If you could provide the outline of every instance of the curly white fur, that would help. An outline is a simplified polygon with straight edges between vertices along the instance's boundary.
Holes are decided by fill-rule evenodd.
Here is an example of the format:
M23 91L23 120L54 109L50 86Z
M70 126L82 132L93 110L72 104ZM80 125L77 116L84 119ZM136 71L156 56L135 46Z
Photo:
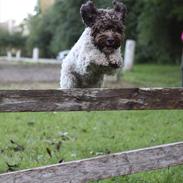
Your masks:
M115 69L111 67L110 68L110 63L112 64L116 64L122 67L122 63L121 50L120 48L110 55L108 57L97 48L93 43L92 37L91 34L91 28L87 27L83 33L80 38L71 50L68 55L63 61L62 65L60 83L61 89L80 88L87 88L100 87L103 79L104 74L110 73L114 71Z

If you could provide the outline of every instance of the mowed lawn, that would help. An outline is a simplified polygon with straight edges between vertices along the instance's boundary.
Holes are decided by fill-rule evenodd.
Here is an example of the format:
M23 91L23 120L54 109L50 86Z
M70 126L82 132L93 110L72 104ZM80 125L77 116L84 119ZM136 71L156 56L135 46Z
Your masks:
M168 65L157 65L147 64L145 65L136 65L132 71L128 72L126 72L123 76L124 79L128 81L138 85L138 86L155 87L180 87L181 85L181 71L180 66Z
M0 173L51 164L67 161L97 156L114 152L118 152L168 143L183 141L183 111L131 111L95 112L57 113L0 113ZM132 72L125 73L123 78L140 86L168 87L179 86L180 78L179 67L173 66L147 65L137 65ZM123 177L119 177L97 182L104 183L179 183L183 182L183 166L169 168L162 170L142 173Z

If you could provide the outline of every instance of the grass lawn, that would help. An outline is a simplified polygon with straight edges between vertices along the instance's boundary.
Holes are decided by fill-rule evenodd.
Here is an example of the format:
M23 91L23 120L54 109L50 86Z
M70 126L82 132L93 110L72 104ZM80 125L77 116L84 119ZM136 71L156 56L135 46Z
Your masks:
M180 66L168 65L154 65L148 64L146 65L135 65L134 69L132 71L124 73L123 79L135 84L139 86L152 87L180 87L181 85L181 71Z
M157 145L179 141L183 141L183 111L120 111L116 112L87 112L65 113L0 113L0 173L51 164L67 161L97 156L102 154L106 154L114 152L118 152ZM167 66L143 65L137 65L133 72L126 73L124 77L125 79L141 86L151 86L166 87L179 85L179 80L178 67ZM104 183L179 183L183 182L183 166L172 168L162 170L143 173L123 177L119 177L97 182Z

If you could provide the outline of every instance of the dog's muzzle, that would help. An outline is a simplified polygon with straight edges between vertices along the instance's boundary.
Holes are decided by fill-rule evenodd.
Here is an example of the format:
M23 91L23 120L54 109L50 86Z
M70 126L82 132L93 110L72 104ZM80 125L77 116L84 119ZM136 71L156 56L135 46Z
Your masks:
M106 41L106 46L109 47L114 47L115 41L113 38L108 38Z
M113 63L109 63L109 66L115 69L117 69L121 67L119 64Z

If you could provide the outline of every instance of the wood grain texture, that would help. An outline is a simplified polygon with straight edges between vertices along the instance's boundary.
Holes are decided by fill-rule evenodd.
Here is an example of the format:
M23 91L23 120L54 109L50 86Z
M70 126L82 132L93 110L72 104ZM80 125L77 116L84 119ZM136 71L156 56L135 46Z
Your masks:
M133 174L139 172L153 170L183 164L183 142L173 144L158 146L150 148L143 149L121 153L119 153L98 157L84 160L71 162L33 169L0 175L0 182L3 183L65 183L81 183L93 180L98 180L112 177L117 176Z
M144 110L167 109L183 109L183 88L167 89L141 89L135 88L133 89L83 89L61 90L44 90L30 91L26 90L18 91L0 91L0 112L32 112L55 111L85 111L124 110Z

